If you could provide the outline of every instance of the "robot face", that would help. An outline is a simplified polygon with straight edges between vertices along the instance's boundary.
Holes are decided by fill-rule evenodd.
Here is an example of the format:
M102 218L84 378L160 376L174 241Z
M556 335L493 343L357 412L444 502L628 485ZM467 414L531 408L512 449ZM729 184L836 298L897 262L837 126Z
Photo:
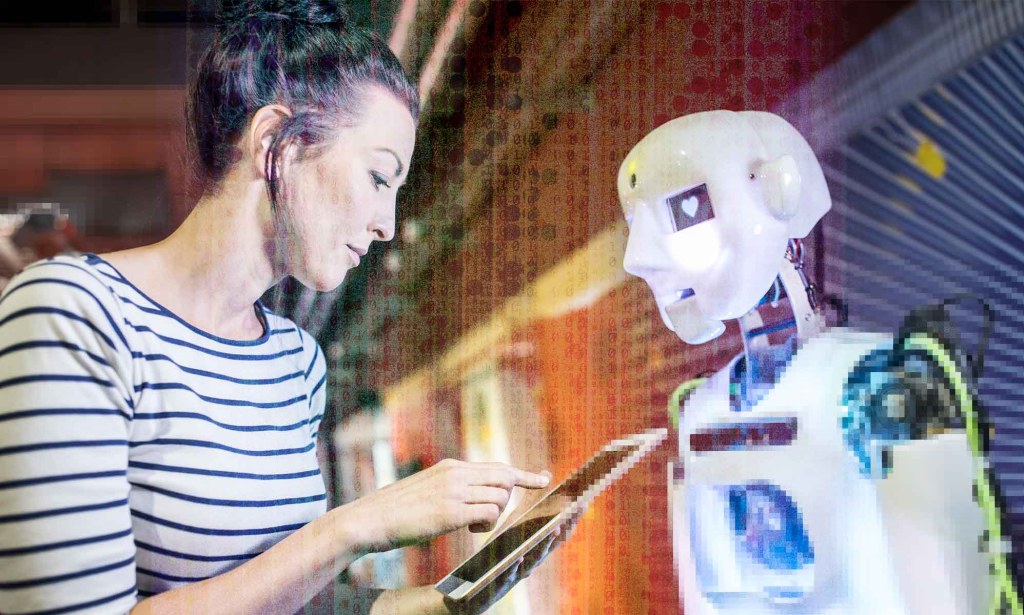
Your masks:
M703 343L724 332L723 320L737 318L753 308L774 281L790 237L803 237L828 207L828 195L820 168L802 137L784 120L768 113L715 111L684 116L655 129L636 145L623 162L618 175L618 193L630 231L624 262L625 270L644 279L652 290L665 324L688 343ZM814 175L810 194L801 176ZM806 207L800 210L809 196L818 201L818 207ZM811 170L806 174L798 161Z

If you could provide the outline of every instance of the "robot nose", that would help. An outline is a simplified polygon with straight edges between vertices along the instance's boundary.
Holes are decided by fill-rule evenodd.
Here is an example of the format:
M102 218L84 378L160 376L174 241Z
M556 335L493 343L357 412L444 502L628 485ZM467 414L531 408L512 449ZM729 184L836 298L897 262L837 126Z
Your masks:
M663 233L659 226L657 219L646 205L641 204L635 209L633 218L630 228L624 257L623 266L628 273L640 277L646 277L651 273L665 269L670 266L669 256L664 247Z

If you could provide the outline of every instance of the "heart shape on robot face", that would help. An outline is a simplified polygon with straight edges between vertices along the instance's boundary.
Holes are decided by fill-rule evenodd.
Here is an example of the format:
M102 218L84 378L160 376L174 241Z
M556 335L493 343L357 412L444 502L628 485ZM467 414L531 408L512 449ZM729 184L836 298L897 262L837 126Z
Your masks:
M699 206L699 200L696 195L694 195L682 201L680 204L682 211L692 218L694 217Z

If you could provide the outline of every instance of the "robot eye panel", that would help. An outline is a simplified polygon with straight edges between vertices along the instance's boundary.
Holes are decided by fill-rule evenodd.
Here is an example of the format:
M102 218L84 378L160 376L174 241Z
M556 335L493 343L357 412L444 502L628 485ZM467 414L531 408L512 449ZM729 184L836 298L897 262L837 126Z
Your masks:
M715 218L706 183L696 186L669 196L664 199L665 204L669 211L673 226L675 231L680 231L700 223Z

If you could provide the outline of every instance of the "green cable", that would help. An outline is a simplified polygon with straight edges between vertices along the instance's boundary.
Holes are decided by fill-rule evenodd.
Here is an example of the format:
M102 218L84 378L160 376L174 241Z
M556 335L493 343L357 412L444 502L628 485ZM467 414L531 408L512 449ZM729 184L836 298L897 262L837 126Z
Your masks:
M678 386L669 398L668 405L668 412L670 423L675 430L678 430L679 423L680 407L682 399L694 389L705 382L707 378L696 378L685 382Z
M977 416L973 404L973 400L955 362L944 347L936 339L924 334L913 334L904 343L904 349L924 351L937 361L952 385L957 396L965 424L966 434L971 451L975 458L985 461L985 453L981 445ZM1014 615L1024 615L1024 607L1010 574L1008 559L1010 554L990 553L996 577L995 595L991 612L997 614L1004 598ZM976 475L977 499L984 515L990 539L1004 540L1000 511L991 485L989 481L984 463L977 463L975 470Z

